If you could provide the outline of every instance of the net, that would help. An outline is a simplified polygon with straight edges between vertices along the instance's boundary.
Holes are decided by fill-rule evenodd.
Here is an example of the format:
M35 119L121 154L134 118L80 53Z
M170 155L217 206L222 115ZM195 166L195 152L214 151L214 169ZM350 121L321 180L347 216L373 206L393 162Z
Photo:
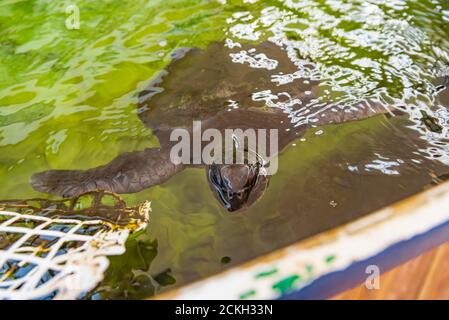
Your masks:
M40 199L0 201L0 299L75 299L93 288L103 279L103 275L109 264L107 256L124 254L125 242L129 235L144 229L149 221L150 203L146 202L139 206L127 207L123 199L112 193L101 191L87 193L73 199L55 200Z

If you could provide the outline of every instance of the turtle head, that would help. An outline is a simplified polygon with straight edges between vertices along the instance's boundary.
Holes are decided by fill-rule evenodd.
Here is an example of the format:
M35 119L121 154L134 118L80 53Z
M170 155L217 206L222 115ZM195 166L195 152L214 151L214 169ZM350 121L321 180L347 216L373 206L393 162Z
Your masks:
M213 164L207 167L207 177L212 191L221 204L229 211L232 212L244 209L248 207L261 197L268 185L269 177L262 173L261 164Z

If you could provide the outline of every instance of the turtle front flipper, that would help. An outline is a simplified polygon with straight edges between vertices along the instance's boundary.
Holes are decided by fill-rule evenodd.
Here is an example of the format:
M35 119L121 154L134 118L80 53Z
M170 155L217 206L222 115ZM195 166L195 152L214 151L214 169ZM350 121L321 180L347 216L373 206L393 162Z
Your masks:
M107 164L96 168L85 170L51 170L42 172L35 174L31 177L31 184L34 189L41 192L67 197L72 197L89 191L98 190L106 190L118 193L132 193L137 192L155 185L161 184L171 178L174 174L183 169L183 165L176 165L170 161L169 152L163 149L152 148L120 155Z

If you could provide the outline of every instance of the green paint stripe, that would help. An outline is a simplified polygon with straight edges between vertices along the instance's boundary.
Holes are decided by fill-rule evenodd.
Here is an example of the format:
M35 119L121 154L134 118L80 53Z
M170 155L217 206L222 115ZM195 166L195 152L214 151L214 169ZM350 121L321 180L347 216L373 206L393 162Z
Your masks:
M273 269L266 271L261 272L257 274L256 274L255 278L257 279L266 277L274 274L278 272L278 269L274 268Z
M272 288L278 291L282 294L284 294L290 291L295 288L294 287L295 283L301 279L301 277L299 275L295 274L285 278L278 282L273 285Z
M306 270L308 274L309 272L309 274L313 272L313 266L309 264L307 265L306 266Z
M245 292L241 294L240 294L239 298L242 299L246 299L256 294L256 291L254 290L250 290L246 292Z
M330 255L326 257L326 263L332 263L335 259L336 258L335 255Z

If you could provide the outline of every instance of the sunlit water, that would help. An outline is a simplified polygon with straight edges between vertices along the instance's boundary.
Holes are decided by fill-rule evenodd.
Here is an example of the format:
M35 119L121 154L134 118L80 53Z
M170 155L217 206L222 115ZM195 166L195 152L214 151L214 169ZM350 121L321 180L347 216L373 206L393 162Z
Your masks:
M297 73L279 75L273 80L285 84L297 77L320 81L320 95L307 106L295 107L290 104L280 104L275 96L266 95L267 104L275 104L290 113L293 126L307 122L312 123L326 110L344 111L373 101L405 110L406 115L388 118L382 115L362 121L310 129L304 138L295 142L280 155L280 167L264 197L246 212L231 215L223 209L211 195L203 169L188 169L178 174L165 184L125 197L130 204L151 200L153 204L152 220L146 233L129 241L126 256L114 257L105 280L91 296L95 298L143 297L198 279L348 221L445 180L449 171L448 135L449 93L441 91L442 78L449 73L449 3L445 1L402 1L398 0L332 1L199 1L77 1L80 10L81 26L79 30L67 30L65 10L70 1L25 1L3 0L0 6L0 199L48 197L33 190L27 181L33 173L49 169L87 169L106 163L121 153L157 146L158 141L136 116L137 95L171 60L170 54L176 49L186 47L205 47L213 41L225 41L230 47L239 43L259 43L267 39L283 47L297 66ZM441 132L433 132L423 123L421 110L435 118L442 127Z

